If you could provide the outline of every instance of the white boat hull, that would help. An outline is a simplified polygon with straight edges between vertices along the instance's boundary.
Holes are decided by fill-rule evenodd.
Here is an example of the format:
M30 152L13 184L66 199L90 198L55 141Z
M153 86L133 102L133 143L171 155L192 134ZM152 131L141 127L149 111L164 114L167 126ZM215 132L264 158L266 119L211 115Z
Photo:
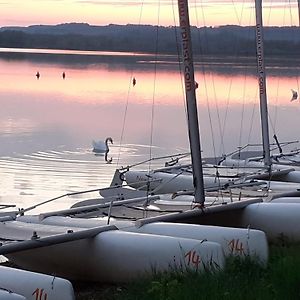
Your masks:
M68 280L53 276L42 274L32 272L8 267L0 266L0 287L8 290L19 295L13 295L14 297L9 297L4 294L2 298L1 289L0 292L0 299L40 299L55 300L59 299L70 300L74 300L75 297L72 285Z
M273 243L283 243L281 242L290 243L300 243L300 225L299 221L300 213L300 203L276 203L270 202L268 203L259 203L251 204L244 208L242 215L242 220L243 226L257 229L261 230L265 232L269 241Z
M133 188L144 190L148 188L156 194L164 194L173 193L179 191L190 191L194 190L193 181L193 177L190 175L166 173L164 172L154 172L150 174L145 171L128 171L125 175L125 180L128 185ZM219 187L227 183L231 180L225 178L205 177L203 179L205 188L210 188ZM146 183L149 182L149 185Z
M273 203L299 203L300 205L300 197L279 197L281 198L276 198L270 201Z
M266 263L268 259L268 245L266 236L264 232L258 230L226 227L202 225L198 225L177 223L172 223L156 222L143 225L142 227L136 228L131 228L126 230L134 231L140 233L144 233L186 238L190 238L200 240L205 240L219 243L222 246L225 256L253 257L263 263Z
M0 299L3 300L25 300L27 299L23 296L13 292L5 290L1 290L0 288Z
M224 254L222 248L218 243L165 236L125 232L118 230L112 230L97 234L94 238L84 239L40 248L21 251L6 255L9 259L18 265L31 270L50 274L54 273L60 276L70 279L107 282L124 282L157 272L168 271L178 269L188 269L200 271L210 269L222 269L224 266ZM53 235L53 229L58 230L59 226L28 224L21 222L17 223L23 223L24 234L28 236L32 231L32 226L35 225L37 234L41 235L39 228L44 235L48 226L50 231ZM17 222L7 222L5 227L9 234ZM21 235L22 228L22 224L18 224L18 234ZM1 231L2 236L5 229L2 224Z
M287 165L273 164L272 169L272 173L273 171L275 175L272 180L283 182L300 183L300 171L299 167L291 165ZM251 167L264 168L264 163L260 161L242 160L227 158L222 163L223 166L234 167L234 168L245 167ZM276 172L280 172L283 171L281 175L276 175ZM285 173L284 172L284 171L289 169L290 170ZM290 169L292 167L293 169Z
M136 227L134 222L113 220L110 224L117 226L121 230L130 232L151 234L175 237L182 238L195 239L200 241L205 240L218 243L222 246L225 256L229 256L231 255L243 257L250 256L254 257L263 263L267 262L268 258L268 245L266 236L264 232L258 230L237 228L232 228L216 226L198 225L178 223L158 222L146 224L140 227ZM48 217L41 221L37 216L25 216L18 219L27 222L39 223L60 226L71 226L89 228L106 225L107 220L95 219L87 219L63 217L56 216Z

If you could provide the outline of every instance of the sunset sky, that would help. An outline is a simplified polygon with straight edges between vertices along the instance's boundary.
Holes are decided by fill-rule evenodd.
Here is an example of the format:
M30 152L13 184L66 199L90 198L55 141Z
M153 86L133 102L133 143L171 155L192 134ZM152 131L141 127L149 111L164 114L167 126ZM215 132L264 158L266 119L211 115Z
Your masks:
M92 25L121 24L135 23L134 24L174 25L173 11L177 12L176 0L84 0L0 0L0 26L10 26L14 25L25 26L36 24L55 24L73 22L85 22ZM189 4L192 24L198 26L215 26L227 24L246 25L253 25L254 21L254 1L246 0L191 0ZM297 7L296 0L269 0L264 2L264 20L265 25L297 25Z

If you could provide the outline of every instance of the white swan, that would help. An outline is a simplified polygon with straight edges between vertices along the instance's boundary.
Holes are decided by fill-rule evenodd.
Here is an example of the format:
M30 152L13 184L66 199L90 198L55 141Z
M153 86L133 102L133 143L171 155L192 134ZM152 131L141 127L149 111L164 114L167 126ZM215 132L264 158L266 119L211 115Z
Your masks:
M92 151L96 153L108 153L109 151L108 143L109 141L112 145L113 143L113 139L111 137L107 137L104 143L102 140L98 141L97 142L93 140L92 142L93 146L93 150Z

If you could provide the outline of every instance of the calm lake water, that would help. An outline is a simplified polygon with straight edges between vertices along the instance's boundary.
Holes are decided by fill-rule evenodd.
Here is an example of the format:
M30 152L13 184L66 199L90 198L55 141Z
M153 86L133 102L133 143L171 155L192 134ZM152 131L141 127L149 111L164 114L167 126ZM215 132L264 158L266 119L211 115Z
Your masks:
M0 120L0 203L26 207L61 194L106 186L110 183L115 167L123 166L152 157L188 151L188 144L184 102L181 79L175 56L160 56L156 64L154 55L88 52L64 51L39 51L27 50L17 53L12 49L0 49L0 97L1 101ZM196 62L196 79L199 84L197 91L198 107L201 131L201 139L204 156L220 155L225 152L230 152L247 143L260 143L258 92L255 74L255 61L219 60L208 58L205 63ZM291 89L299 90L299 67L282 63L267 67L270 125L270 134L275 130L280 141L297 140L299 136L299 119L300 105L298 100L291 102ZM106 164L103 157L94 155L92 151L92 140L103 140L109 136L113 137L114 143L109 154L113 159L113 164ZM76 201L73 197L53 204L55 208L67 207ZM134 88L131 81L134 76L137 82ZM36 79L37 70L40 74L40 79ZM67 78L61 78L64 71Z

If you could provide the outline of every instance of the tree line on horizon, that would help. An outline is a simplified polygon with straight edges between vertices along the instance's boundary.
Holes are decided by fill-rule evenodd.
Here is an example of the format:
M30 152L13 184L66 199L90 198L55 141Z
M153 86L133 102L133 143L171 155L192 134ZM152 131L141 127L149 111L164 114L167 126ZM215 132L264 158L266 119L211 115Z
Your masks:
M5 48L34 48L72 50L117 51L140 52L170 54L174 54L178 53L179 30L174 27L160 27L148 25L110 25L108 26L99 26L97 33L89 34L85 34L84 31L71 30L67 33L64 31L55 31L51 33L40 31L34 33L21 29L1 29L0 34L0 47ZM255 27L229 26L197 28L193 27L191 28L194 52L197 55L235 55L252 56L256 54L255 37ZM265 51L266 55L274 55L299 56L300 42L299 33L299 29L292 27L270 27L265 30Z

